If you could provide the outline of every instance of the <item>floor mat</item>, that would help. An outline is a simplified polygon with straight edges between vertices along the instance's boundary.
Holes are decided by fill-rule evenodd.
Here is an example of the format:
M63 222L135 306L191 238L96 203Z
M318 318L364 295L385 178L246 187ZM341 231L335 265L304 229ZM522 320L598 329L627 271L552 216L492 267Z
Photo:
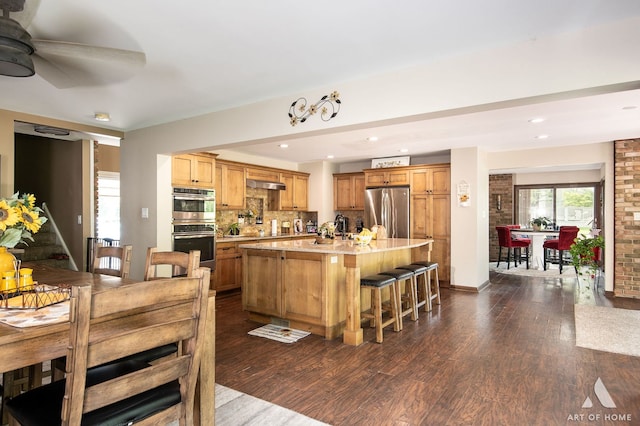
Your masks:
M589 305L575 304L575 311L576 341L576 346L597 350L634 356L640 356L640 311Z

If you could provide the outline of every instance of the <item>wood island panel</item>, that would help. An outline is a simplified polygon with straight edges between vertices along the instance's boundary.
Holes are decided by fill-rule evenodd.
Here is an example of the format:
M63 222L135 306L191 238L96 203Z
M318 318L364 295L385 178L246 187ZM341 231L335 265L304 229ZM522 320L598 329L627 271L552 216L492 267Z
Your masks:
M432 240L424 239L389 239L373 242L367 246L358 246L351 240L336 240L333 244L319 245L310 240L300 240L246 244L238 245L243 252L243 285L242 289L243 309L249 312L250 319L264 323L277 323L323 336L329 340L342 335L345 343L355 345L362 343L362 330L360 326L360 310L370 308L370 296L368 291L361 295L359 281L361 276L378 273L418 259L428 259Z

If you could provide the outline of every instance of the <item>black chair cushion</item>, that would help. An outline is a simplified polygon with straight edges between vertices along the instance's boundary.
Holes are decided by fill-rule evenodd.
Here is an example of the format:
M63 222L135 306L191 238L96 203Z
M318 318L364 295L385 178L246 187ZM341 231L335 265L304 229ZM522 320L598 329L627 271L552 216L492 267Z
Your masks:
M123 425L143 419L156 412L176 404L180 401L180 392L179 383L175 381L92 412L84 414L81 425L97 425L110 426ZM61 424L61 413L65 387L65 380L61 380L31 390L7 401L6 407L14 418L24 426L56 426ZM122 375L145 368L148 364L137 361L124 361L102 365L91 369L87 373L87 386L91 386Z
M393 284L396 280L396 278L392 276L375 274L360 278L360 282L361 286L376 287L384 287Z
M169 344L154 348L135 354L126 357L117 362L129 360L144 362L147 363L159 359L177 352L178 348L178 344L176 343Z
M421 261L417 261L412 263L415 265L419 265L424 266L428 269L426 270L432 270L438 268L438 264L437 262Z
M398 281L403 280L411 278L414 274L413 271L398 269L393 269L395 270L390 270L382 272L380 272L380 275L387 275L395 277Z
M428 267L421 265L412 264L408 265L403 265L396 268L397 269L405 270L409 270L413 272L415 274L421 274L428 271Z

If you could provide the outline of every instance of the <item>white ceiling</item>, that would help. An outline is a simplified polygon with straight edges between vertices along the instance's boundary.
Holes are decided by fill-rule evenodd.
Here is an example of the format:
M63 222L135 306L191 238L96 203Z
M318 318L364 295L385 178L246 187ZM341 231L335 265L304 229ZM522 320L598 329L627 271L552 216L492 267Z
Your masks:
M394 3L383 0L327 0L320 2L288 0L248 0L224 1L112 0L105 2L82 0L42 1L28 30L34 38L68 41L145 52L147 64L124 81L117 81L118 70L100 63L92 64L91 72L103 78L103 85L58 89L39 76L22 79L0 76L0 108L92 125L94 112L109 112L112 118L107 128L127 131L265 100L443 59L572 31L640 15L640 0L540 0L535 3L509 0L460 1L432 0L408 0ZM524 102L458 111L425 120L301 139L290 138L288 150L275 149L272 142L233 148L247 153L297 162L317 161L333 153L337 162L350 162L379 157L441 153L455 147L469 146L469 141L490 151L600 142L617 139L640 137L640 84L630 84L609 93L518 105ZM526 120L544 116L545 122L533 125ZM379 143L366 142L367 136L379 136ZM534 139L539 134L549 134L549 139Z

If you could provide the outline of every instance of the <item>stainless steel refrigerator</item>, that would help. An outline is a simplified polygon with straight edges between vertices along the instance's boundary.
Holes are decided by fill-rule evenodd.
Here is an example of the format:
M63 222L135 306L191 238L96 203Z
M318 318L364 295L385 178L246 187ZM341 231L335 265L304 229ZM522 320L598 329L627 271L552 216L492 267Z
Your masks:
M388 238L409 238L410 232L410 221L409 216L410 204L409 187L385 187L383 188L374 188L365 190L365 199L364 222L365 227L370 229L375 225L382 225L386 228Z

